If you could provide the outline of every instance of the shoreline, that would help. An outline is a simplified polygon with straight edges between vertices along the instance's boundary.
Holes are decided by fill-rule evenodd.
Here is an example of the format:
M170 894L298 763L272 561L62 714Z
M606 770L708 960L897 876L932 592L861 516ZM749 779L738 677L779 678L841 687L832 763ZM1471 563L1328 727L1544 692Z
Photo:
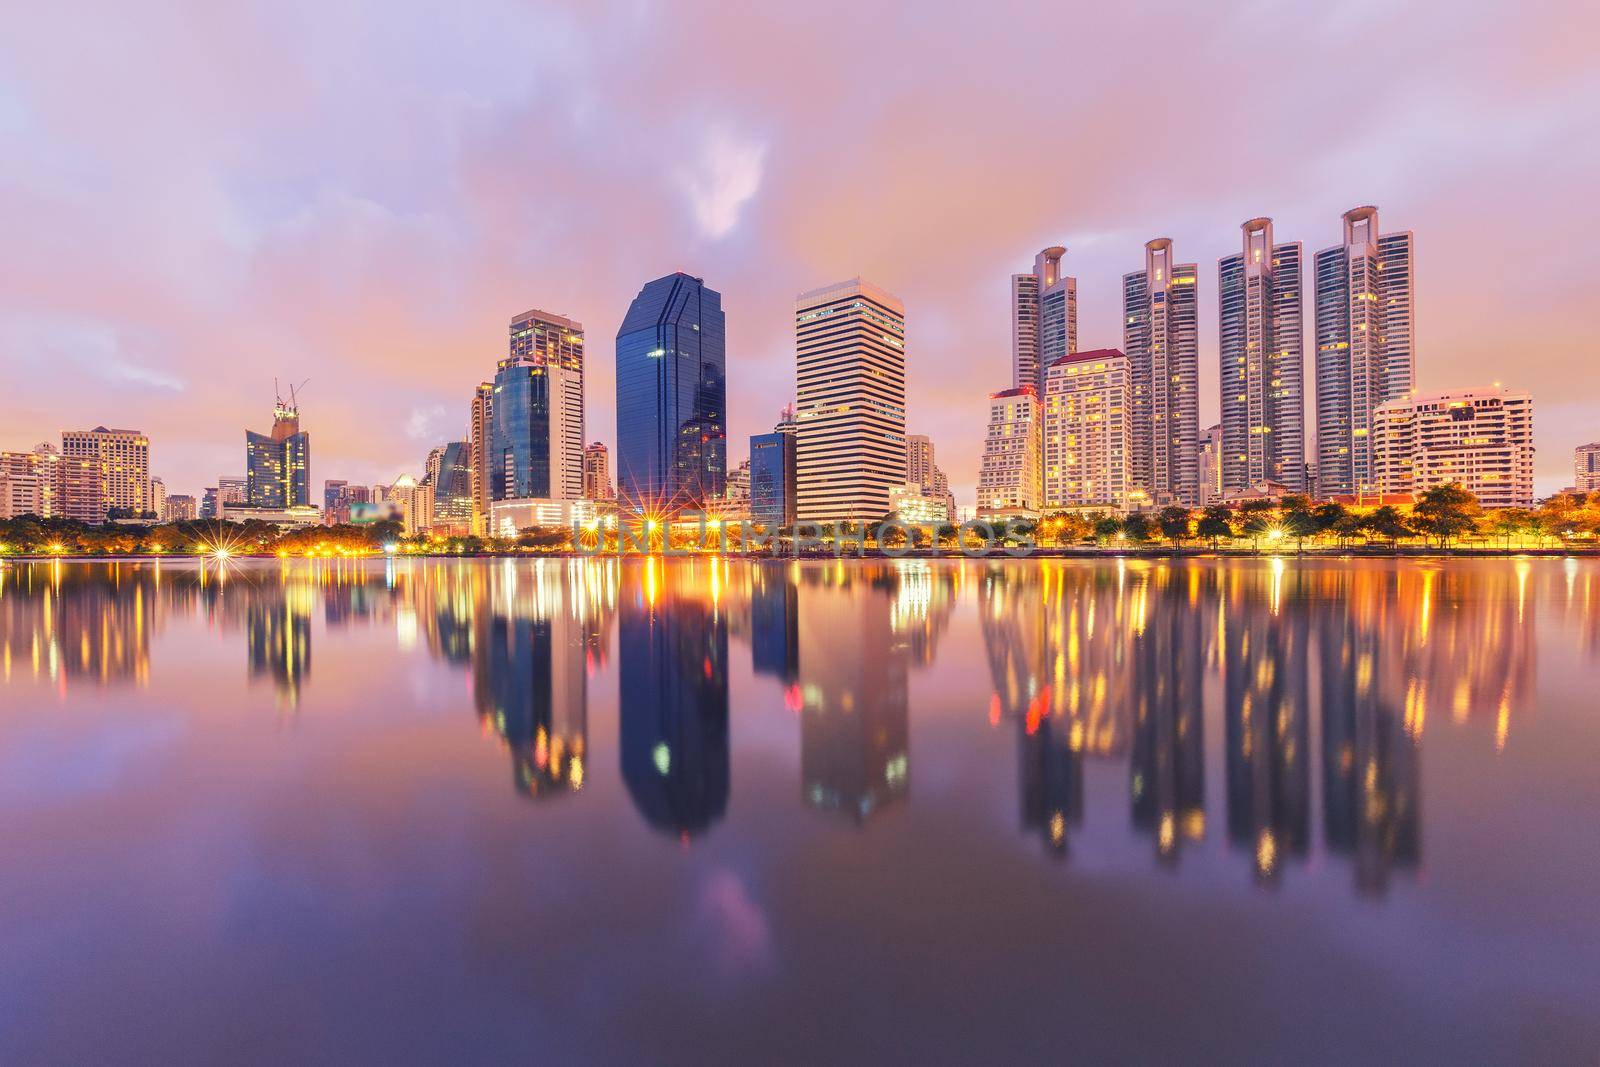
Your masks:
M209 553L81 554L22 554L0 557L0 563L97 562L226 561L361 561L399 559L469 560L474 559L688 559L715 558L762 561L872 561L961 559L984 560L1092 559L1245 558L1428 559L1541 557L1554 558L1600 557L1600 544L1576 547L1500 548L1467 547L1463 548L1413 547L1378 549L1313 547L1302 550L1268 550L1180 547L1106 547L1038 548L1021 554L996 549L970 555L957 550L934 552L925 548L898 552L858 552L808 551L799 554L723 553L686 550L650 553L551 551L498 552L424 552L345 554L334 553L279 555L275 553L233 553L221 558Z

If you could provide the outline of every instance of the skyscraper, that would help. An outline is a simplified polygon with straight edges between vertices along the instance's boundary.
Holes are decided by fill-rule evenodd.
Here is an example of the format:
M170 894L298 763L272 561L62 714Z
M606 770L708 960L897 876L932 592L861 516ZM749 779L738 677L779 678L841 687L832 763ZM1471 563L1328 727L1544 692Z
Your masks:
M100 486L100 509L104 515L139 516L150 510L149 439L140 431L98 426L88 431L62 431L62 453L65 458L90 461L97 467Z
M1529 393L1495 388L1406 397L1378 405L1374 412L1372 458L1375 482L1369 488L1384 494L1419 493L1438 485L1455 481L1477 496L1484 507L1531 507L1533 503L1533 405Z
M1600 492L1600 442L1579 446L1574 453L1574 468L1575 474L1574 487L1581 492Z
M1271 219L1258 217L1242 224L1243 252L1219 260L1220 361L1223 440L1222 479L1224 492L1238 492L1268 480L1296 492L1303 490L1305 475L1303 366L1302 248L1299 242L1274 244Z
M517 355L500 361L494 382L492 434L484 471L492 501L516 499L577 499L567 493L581 494L581 445L580 441L577 485L570 484L569 440L561 413L574 402L579 385L575 374L557 361L544 362L534 355Z
M1164 237L1145 244L1145 269L1123 276L1125 350L1129 360L1131 387L1128 415L1132 445L1129 461L1130 496L1140 494L1157 505L1178 504L1193 506L1198 502L1198 463L1197 459L1199 366L1196 264L1173 264L1172 241Z
M1042 394L1044 370L1052 360L1077 351L1077 305L1076 278L1061 276L1061 261L1067 250L1060 246L1053 246L1038 253L1032 273L1012 275L1013 386L1032 385Z
M436 485L446 446L440 445L430 449L425 459L423 483L430 485Z
M1042 452L1040 411L1034 386L1025 385L990 394L989 415L977 489L977 505L980 515L1013 510L1035 513L1041 505L1040 461Z
M1126 508L1129 500L1128 458L1132 435L1126 410L1131 378L1127 357L1116 349L1106 349L1063 356L1055 360L1046 370L1043 485L1044 507L1055 508L1098 506Z
M617 490L625 506L640 512L677 511L702 508L706 502L724 495L726 471L725 320L720 294L700 280L678 272L646 283L632 302L616 337L617 441Z
M583 499L597 501L606 501L614 498L614 489L611 482L609 452L604 443L596 441L586 446L584 450L584 476Z
M474 510L472 524L474 533L480 534L486 533L492 498L487 470L489 451L492 445L494 383L482 382L476 387L471 404L469 437L471 450L471 485Z
M299 429L297 405L292 394L289 403L278 398L274 410L274 423L270 435L246 430L246 503L251 507L275 509L310 505L309 474L309 433Z
M768 527L793 525L796 516L797 428L790 407L771 433L752 436L750 440L750 493L749 510L751 519Z
M1221 424L1214 424L1203 431L1198 442L1199 484L1196 505L1203 507L1222 502L1221 466L1222 430Z
M526 361L536 365L556 365L566 372L562 379L563 389L551 395L559 402L552 412L553 423L552 440L559 446L551 453L555 465L550 498L567 500L580 499L583 493L583 450L585 441L584 334L581 322L535 309L515 317L510 323L509 358L513 361Z
M467 441L454 441L442 446L439 458L432 472L431 486L433 490L433 528L451 534L463 534L472 532L473 505L470 458L471 446Z
M906 482L904 307L897 298L859 277L799 294L796 304L798 435L797 439L797 521L876 521L888 512L890 486Z
M1373 418L1377 405L1404 398L1415 388L1413 236L1410 231L1380 235L1376 207L1355 207L1343 215L1343 244L1318 252L1315 258L1315 295L1317 467L1322 495L1349 495L1371 487L1377 478L1372 445Z

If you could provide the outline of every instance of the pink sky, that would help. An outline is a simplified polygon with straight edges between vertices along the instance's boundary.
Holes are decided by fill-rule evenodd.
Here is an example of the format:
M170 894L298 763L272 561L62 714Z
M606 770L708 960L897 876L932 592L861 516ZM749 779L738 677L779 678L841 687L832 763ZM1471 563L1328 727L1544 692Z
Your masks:
M1064 243L1079 285L1081 347L1121 346L1119 276L1140 266L1144 241L1163 235L1202 270L1202 425L1217 419L1215 260L1238 249L1240 221L1264 213L1310 253L1337 241L1342 210L1372 202L1384 227L1417 233L1419 386L1425 391L1500 382L1535 394L1540 491L1570 484L1572 447L1600 437L1600 377L1593 338L1593 240L1600 230L1600 67L1592 61L1600 18L1589 6L1379 2L1195 4L622 4L283 3L33 5L15 9L0 40L0 357L0 448L17 449L96 423L143 428L168 491L193 493L243 469L243 430L269 427L273 382L309 379L301 409L313 441L313 480L385 481L420 470L429 446L464 435L471 390L504 352L509 317L533 306L579 318L588 332L589 437L613 443L613 335L624 309L644 280L683 268L725 294L732 464L792 395L794 293L861 273L907 303L910 431L930 434L961 501L971 503L988 391L1009 384L1008 279L1047 244Z

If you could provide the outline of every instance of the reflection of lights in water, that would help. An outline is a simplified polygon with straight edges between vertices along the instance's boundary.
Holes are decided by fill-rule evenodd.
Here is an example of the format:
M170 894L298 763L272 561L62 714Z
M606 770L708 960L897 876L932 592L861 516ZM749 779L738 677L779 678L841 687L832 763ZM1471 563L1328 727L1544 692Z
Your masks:
M1275 837L1271 829L1266 829L1261 831L1258 837L1256 852L1256 864L1258 871L1264 874L1270 874L1275 868L1277 857L1277 847Z
M396 614L396 631L397 641L401 649L408 651L416 647L418 634L418 620L414 608L406 606L399 609Z

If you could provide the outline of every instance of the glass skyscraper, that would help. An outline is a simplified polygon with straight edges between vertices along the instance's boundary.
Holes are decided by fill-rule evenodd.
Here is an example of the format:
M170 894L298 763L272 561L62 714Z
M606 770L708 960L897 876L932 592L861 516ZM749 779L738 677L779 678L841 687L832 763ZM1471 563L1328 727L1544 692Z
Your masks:
M567 372L556 364L543 364L524 357L513 357L500 361L494 382L493 409L490 445L484 466L491 500L555 497L559 477L553 477L552 448L552 422L553 398L562 392L562 381Z
M273 509L310 505L309 452L309 433L299 429L297 406L280 402L276 405L273 430L268 436L247 430L246 483L245 501L252 507Z
M750 516L753 521L771 527L792 525L795 520L796 494L796 436L793 423L787 423L770 433L752 436L750 440Z
M616 338L617 428L617 490L622 506L643 511L676 511L697 508L724 493L726 476L725 322L720 293L705 286L702 280L678 272L647 283L632 302Z

